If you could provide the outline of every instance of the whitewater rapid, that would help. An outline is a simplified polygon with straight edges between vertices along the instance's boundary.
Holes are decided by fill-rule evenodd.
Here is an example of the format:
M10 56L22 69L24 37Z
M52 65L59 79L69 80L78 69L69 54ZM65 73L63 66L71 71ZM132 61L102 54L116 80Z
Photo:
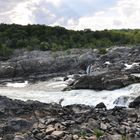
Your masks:
M123 106L127 107L129 103L130 102L135 98L140 95L140 84L133 84L127 87L121 89L110 91L104 90L104 91L84 90L82 90L61 91L65 86L66 88L66 81L63 81L63 77L59 77L46 82L41 82L34 84L30 84L26 81L23 83L7 83L7 86L3 87L0 88L0 95L10 97L8 98L16 99L25 100L23 101L30 100L37 100L46 103L50 103L54 102L58 103L61 99L65 99L62 103L63 106L74 104L83 104L87 105L94 106L101 102L103 102L107 107L108 108L112 108L115 106Z

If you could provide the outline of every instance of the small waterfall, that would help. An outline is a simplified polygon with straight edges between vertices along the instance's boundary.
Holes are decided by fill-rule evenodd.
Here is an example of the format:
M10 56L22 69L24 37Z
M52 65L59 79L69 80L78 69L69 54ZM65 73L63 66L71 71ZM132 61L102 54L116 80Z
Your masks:
M89 64L86 70L87 75L91 75L92 74L93 66L91 63L90 66Z
M120 106L127 107L129 104L134 98L130 96L121 96L119 97L113 102L114 106Z

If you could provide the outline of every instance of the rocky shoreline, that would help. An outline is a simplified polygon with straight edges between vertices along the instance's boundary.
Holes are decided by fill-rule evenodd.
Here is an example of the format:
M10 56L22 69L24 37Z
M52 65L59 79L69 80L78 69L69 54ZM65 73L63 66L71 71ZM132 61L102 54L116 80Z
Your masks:
M2 61L1 59L0 68L0 84L4 84L8 82L18 81L21 82L27 80L30 82L40 81L44 81L49 79L53 77L61 76L66 77L71 74L75 74L82 75L88 74L88 76L80 77L70 85L67 89L89 89L104 90L102 89L112 90L123 87L135 83L139 83L140 78L131 74L140 74L140 47L113 47L108 49L105 54L100 54L99 50L89 49L73 49L65 51L54 52L48 51L34 51L28 52L24 50L16 50L13 55L8 60ZM92 67L89 68L90 64ZM96 86L94 81L96 81Z
M137 97L129 106L129 108L117 107L107 110L105 105L102 102L95 107L83 105L77 105L61 106L62 99L59 104L53 103L47 104L36 101L29 101L25 102L18 100L12 100L6 97L0 96L0 139L5 140L98 140L134 140L140 139L140 97ZM16 50L15 54L7 60L3 61L1 59L0 68L0 84L4 84L8 82L19 81L19 82L27 80L30 82L40 81L46 80L52 77L61 76L65 76L64 80L69 80L68 75L71 74L75 74L73 80L69 82L69 86L63 90L80 89L109 90L112 90L124 87L131 84L140 82L140 77L135 75L140 73L140 47L135 47L131 48L127 47L115 47L107 50L107 53L101 55L97 50L85 49L86 50L73 49L65 52L33 51L29 52L20 50ZM87 70L91 64L91 66L88 72Z
M95 107L83 105L72 105L61 107L61 100L59 104L54 103L48 104L43 103L36 101L29 101L25 102L18 100L13 100L6 97L0 96L0 139L3 140L98 140L121 140L125 139L136 140L140 139L140 101L138 97L133 103L132 102L130 107L136 107L134 108L130 108L116 107L113 109L107 110L105 105L102 102Z

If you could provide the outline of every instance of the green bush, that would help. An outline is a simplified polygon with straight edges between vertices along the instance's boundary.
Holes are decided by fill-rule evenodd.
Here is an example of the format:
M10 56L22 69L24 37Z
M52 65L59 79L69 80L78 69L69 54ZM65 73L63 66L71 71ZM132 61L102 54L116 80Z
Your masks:
M1 43L0 48L0 56L6 57L10 56L13 52L12 49L8 48L6 45L2 45Z
M104 131L98 129L94 129L93 134L94 132L94 135L98 138L104 135Z
M80 134L80 136L82 139L86 139L87 133L84 131L83 130Z
M97 49L99 50L99 54L106 54L107 52L106 48L99 48L101 49Z

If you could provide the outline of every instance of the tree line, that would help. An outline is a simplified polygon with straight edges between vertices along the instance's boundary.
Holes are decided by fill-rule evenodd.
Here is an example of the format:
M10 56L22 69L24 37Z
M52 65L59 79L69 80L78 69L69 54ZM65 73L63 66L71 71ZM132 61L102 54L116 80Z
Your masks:
M52 27L44 25L27 25L25 26L13 24L10 25L6 24L0 24L0 56L3 56L10 55L14 49L18 49L23 48L29 50L29 51L34 50L40 50L44 51L49 50L55 51L60 50L64 50L74 48L91 48L102 49L116 45L118 46L121 45L139 45L140 43L140 29L134 29L108 30L96 31L92 31L89 29L82 30L80 31L68 30L63 27L55 26L57 27Z

